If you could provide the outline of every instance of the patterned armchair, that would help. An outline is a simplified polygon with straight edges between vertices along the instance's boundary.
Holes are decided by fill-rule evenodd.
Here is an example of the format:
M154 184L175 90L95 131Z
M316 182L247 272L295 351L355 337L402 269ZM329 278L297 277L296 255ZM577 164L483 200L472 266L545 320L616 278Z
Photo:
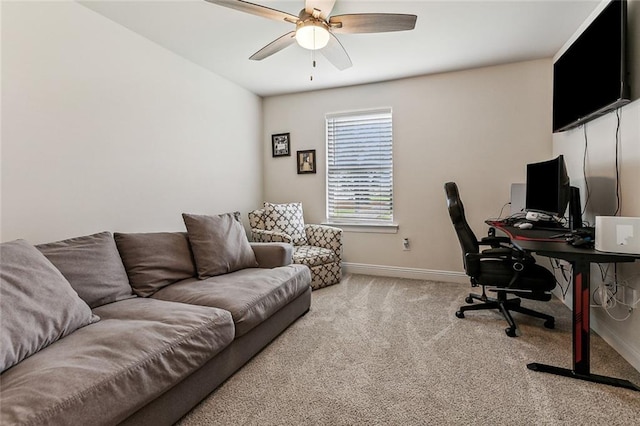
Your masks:
M311 285L314 290L338 283L341 281L342 229L322 225L304 224L301 203L279 204L264 203L264 208L259 209L249 212L249 218L253 242L285 242L293 245L293 263L308 265L312 274L312 281Z

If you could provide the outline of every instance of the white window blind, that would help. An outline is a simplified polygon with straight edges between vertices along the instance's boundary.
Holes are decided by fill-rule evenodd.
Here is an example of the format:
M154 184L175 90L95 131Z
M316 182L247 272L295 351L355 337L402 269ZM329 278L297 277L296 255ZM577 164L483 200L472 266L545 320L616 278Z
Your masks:
M329 222L355 223L391 223L393 219L393 198L392 117L391 109L335 114L327 114L326 119L327 149L327 218Z

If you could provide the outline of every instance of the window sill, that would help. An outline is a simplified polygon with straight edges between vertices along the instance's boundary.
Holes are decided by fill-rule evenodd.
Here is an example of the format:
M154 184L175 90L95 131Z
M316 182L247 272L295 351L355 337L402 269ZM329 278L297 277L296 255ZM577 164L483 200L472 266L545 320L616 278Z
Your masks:
M363 233L378 233L393 234L398 233L399 225L394 223L388 224L370 224L356 223L324 222L323 225L325 225L339 228L346 232Z

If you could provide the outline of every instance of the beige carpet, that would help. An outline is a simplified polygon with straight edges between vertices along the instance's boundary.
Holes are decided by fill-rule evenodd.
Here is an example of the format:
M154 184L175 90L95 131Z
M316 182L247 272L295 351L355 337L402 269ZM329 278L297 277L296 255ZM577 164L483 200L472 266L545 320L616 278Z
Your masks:
M538 320L515 313L514 317L522 332L521 337L511 338L504 333L506 323L496 311L468 313L465 319L455 318L454 313L470 289L468 285L356 275L347 275L341 284L313 292L311 311L299 320L181 421L180 426L205 425L424 425L640 425L640 393L628 390L531 371L526 368L528 362L540 362L565 367L571 367L571 311L556 299L549 303L525 301L524 305L556 315L556 330L547 330ZM600 338L592 332L591 369L593 373L624 378L640 385L640 374Z

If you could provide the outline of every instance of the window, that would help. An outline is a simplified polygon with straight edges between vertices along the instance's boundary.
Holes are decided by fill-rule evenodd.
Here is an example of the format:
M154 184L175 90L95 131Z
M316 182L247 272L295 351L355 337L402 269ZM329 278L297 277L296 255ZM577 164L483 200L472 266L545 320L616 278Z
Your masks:
M389 109L333 114L326 115L327 159L327 218L329 222L368 225L391 225L393 221L392 113Z

